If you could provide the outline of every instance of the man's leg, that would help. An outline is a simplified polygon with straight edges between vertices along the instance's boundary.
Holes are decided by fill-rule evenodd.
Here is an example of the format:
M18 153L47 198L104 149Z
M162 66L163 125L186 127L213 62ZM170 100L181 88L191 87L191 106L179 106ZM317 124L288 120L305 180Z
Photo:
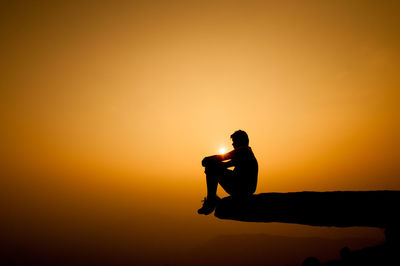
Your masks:
M206 175L207 193L207 199L214 199L216 196L217 189L218 183L218 177L217 173L214 172L216 171L210 170L206 168L206 172L205 170Z
M213 162L206 166L205 172L206 174L207 193L207 197L204 202L203 206L198 211L199 214L204 214L208 215L209 214L214 210L218 200L219 200L218 196L216 195L218 183L218 179L219 175L223 174L223 170L224 170L222 163L218 162Z
M232 171L233 170L226 169L223 174L219 177L218 182L225 191L230 195L235 198L241 199L245 199L251 196L254 192L254 190L250 188L248 183L241 181L246 178L244 177L239 176Z
M207 198L212 199L216 197L218 182L219 177L224 174L225 167L224 169L223 163L216 161L212 162L210 162L206 167L205 171L206 175L207 193Z
M231 196L236 193L235 192L237 185L238 182L237 177L233 171L228 169L225 169L222 175L218 178L218 182L223 189Z

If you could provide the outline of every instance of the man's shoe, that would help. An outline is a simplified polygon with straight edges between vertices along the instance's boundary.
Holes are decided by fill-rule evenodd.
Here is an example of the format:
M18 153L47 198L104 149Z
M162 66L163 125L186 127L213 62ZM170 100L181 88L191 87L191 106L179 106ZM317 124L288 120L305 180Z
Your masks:
M217 195L216 197L212 199L204 198L203 202L203 206L198 210L198 214L202 214L207 215L213 212L216 207L218 202L220 199Z

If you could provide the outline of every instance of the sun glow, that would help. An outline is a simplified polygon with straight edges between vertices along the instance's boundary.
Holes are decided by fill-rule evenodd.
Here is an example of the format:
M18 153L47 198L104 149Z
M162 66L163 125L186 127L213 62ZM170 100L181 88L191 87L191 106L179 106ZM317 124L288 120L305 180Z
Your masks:
M225 154L226 152L226 148L224 147L220 147L219 150L219 154Z

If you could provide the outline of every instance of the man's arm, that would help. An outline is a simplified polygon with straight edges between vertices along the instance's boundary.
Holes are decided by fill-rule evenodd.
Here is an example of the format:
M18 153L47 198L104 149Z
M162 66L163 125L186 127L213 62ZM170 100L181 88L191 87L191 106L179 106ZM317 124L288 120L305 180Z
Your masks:
M224 162L224 167L227 168L235 166L234 165L233 161L231 160L227 160L229 161Z
M204 166L206 166L208 162L213 161L213 160L222 162L223 161L229 160L232 158L232 154L234 151L233 149L233 151L220 155L215 155L206 157L203 159L202 164ZM230 167L234 165L230 163L232 162L230 161L229 161L224 164L225 165L230 165L226 167Z

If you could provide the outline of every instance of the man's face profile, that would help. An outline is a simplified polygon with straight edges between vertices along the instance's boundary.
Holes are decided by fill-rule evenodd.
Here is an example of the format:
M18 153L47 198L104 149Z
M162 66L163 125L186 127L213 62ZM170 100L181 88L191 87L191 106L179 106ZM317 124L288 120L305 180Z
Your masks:
M235 149L236 149L240 146L232 140L232 145L234 148Z

